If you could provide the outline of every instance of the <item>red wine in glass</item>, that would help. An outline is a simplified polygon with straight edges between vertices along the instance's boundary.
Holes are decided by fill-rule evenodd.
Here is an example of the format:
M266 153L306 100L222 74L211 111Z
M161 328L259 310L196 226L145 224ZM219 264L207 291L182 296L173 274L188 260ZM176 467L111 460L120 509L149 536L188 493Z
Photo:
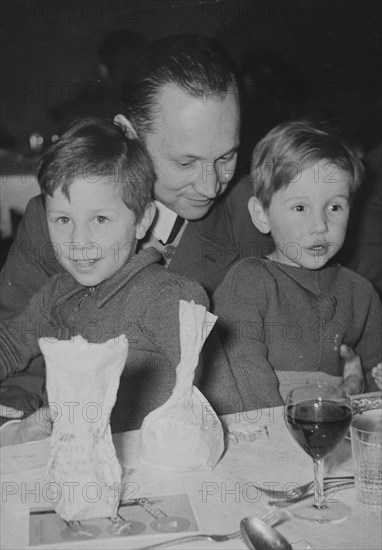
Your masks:
M352 413L348 406L343 404L325 400L319 401L311 399L297 404L291 404L287 407L286 416L286 420L287 426L290 432L299 444L312 459L322 459L338 445L345 437L351 423Z
M349 513L349 508L340 502L328 504L324 500L323 487L324 458L345 438L351 423L352 412L349 398L343 390L339 388L317 384L313 384L296 388L289 393L285 405L285 421L289 431L297 442L314 461L315 494L313 503L301 509L297 515L306 519L318 522L328 522L339 521L346 518Z

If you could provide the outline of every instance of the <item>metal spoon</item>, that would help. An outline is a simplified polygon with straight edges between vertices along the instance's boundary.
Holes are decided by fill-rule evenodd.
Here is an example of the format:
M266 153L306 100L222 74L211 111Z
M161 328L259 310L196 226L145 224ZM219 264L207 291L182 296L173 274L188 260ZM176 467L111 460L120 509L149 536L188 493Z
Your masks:
M292 546L283 535L282 535L275 529L268 525L258 518L254 517L247 517L241 520L240 527L242 538L250 550L292 550Z
M137 550L152 550L167 546L171 546L175 544L187 543L195 541L204 540L212 542L221 542L234 539L239 539L242 535L242 529L240 525L240 530L226 534L198 534L185 536L169 540L138 548ZM275 525L284 521L289 516L288 512L274 508L271 509L258 520L264 525L268 524ZM247 520L256 519L254 518L244 518Z

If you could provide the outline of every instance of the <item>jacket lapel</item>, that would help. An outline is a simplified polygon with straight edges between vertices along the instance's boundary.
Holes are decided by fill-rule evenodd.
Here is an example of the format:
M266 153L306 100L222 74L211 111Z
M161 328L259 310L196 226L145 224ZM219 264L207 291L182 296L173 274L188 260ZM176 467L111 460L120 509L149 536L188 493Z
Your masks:
M169 270L175 272L183 274L190 278L198 281L208 291L213 290L223 277L228 266L238 259L238 251L236 250L234 234L232 228L232 223L225 200L220 199L202 220L188 222L174 257L169 266Z

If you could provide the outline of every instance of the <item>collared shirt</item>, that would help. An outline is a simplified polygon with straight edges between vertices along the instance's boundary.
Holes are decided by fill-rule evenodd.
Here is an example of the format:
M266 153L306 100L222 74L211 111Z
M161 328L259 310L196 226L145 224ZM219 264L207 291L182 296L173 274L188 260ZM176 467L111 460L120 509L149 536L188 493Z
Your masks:
M175 253L184 231L187 224L187 220L182 226L173 242L166 245L163 245L167 242L178 215L173 211L158 201L154 201L157 211L155 219L145 238L141 242L142 248L153 247L162 254L163 262L163 266L168 267Z
M177 213L167 207L158 201L154 201L157 211L156 215L155 220L152 227L152 233L156 239L166 243L171 233L173 227L175 223L177 217Z

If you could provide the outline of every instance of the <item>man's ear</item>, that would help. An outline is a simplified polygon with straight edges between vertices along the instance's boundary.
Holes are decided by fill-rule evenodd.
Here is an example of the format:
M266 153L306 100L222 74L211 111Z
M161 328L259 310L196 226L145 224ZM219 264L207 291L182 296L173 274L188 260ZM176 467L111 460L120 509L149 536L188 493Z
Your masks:
M137 139L138 137L137 133L130 122L125 116L121 114L117 114L114 118L114 123L119 125L125 132L128 138L131 139Z
M152 201L147 207L143 216L141 220L137 223L136 230L136 238L139 240L144 238L154 219L156 213L156 209L155 205Z
M268 234L270 230L268 222L268 216L261 203L256 197L252 196L248 202L248 208L252 221L255 226L261 233Z

